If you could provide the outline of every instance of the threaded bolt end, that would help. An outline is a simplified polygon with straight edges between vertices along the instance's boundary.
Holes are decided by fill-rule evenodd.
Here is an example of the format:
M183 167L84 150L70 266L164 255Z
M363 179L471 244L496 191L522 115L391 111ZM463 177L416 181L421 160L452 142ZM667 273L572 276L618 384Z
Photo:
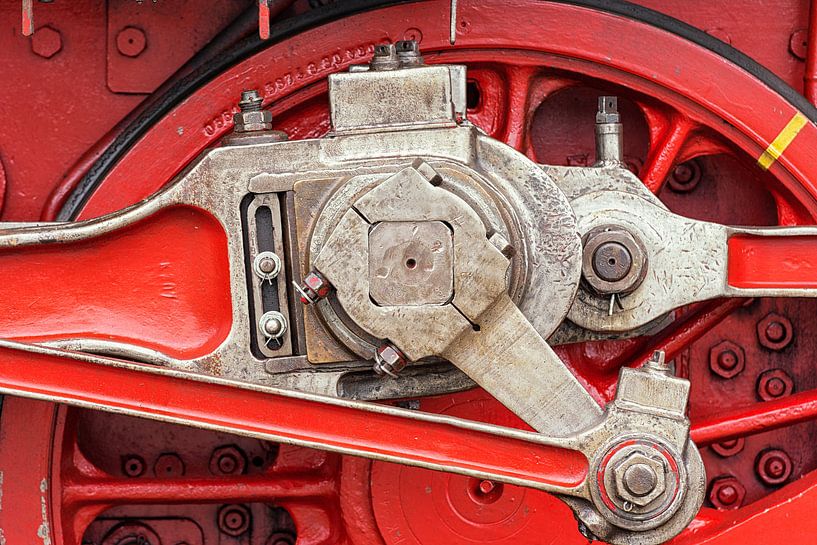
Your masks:
M260 111L262 106L262 98L256 90L244 90L241 95L241 99L238 105L242 113L243 112L247 112Z

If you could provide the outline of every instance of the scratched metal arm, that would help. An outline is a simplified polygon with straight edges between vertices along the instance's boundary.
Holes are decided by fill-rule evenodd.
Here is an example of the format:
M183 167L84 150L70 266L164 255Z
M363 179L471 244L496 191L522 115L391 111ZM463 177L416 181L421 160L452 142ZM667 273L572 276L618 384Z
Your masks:
M602 409L550 348L569 326L573 340L635 335L664 325L676 307L715 297L767 295L815 296L817 279L806 266L769 275L756 257L783 262L817 243L817 229L776 230L738 229L674 216L620 165L621 141L614 99L602 98L596 122L600 164L587 168L543 167L486 135L466 120L464 66L425 66L414 41L377 47L372 63L329 78L332 133L326 138L289 142L245 94L234 132L220 147L208 150L169 186L136 206L99 219L69 224L6 225L0 232L0 273L7 288L0 332L0 391L530 486L556 494L574 510L586 534L618 544L657 544L687 527L704 500L704 469L685 416L690 383L675 377L659 352L643 370L622 369L615 401ZM366 400L425 395L479 384L539 433L525 432L346 399L340 385L351 372L388 386L364 391ZM441 366L449 373L429 386L422 379ZM91 266L73 275L70 264L80 259Z

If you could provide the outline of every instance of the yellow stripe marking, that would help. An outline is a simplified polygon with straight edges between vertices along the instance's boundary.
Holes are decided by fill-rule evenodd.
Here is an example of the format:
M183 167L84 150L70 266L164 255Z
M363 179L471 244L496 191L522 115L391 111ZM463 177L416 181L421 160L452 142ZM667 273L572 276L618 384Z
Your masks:
M797 135L806 124L808 120L802 113L797 112L776 137L758 159L758 165L764 170L768 170L772 165L785 151Z

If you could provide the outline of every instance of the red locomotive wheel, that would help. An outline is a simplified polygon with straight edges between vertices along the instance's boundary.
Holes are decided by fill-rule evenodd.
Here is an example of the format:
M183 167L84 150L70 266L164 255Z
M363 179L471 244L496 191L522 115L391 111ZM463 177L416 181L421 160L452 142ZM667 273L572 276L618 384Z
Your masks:
M181 81L109 145L95 164L72 173L51 197L51 219L89 218L122 208L154 193L202 151L228 133L241 89L258 88L275 117L275 127L297 139L321 136L329 127L325 76L368 59L377 41L418 39L427 62L468 64L469 120L541 163L585 165L593 162L593 114L599 93L619 95L625 132L625 160L673 211L692 217L742 225L811 224L817 219L816 111L794 91L730 47L673 19L633 6L592 1L459 1L456 45L449 44L448 0L409 3L345 2L272 29L270 44L259 51L235 51L234 64ZM506 485L351 458L20 399L5 398L0 423L0 476L2 483L0 542L87 545L243 543L280 545L359 544L584 543L567 508L547 494ZM610 399L619 368L658 344L675 356L676 371L691 378L693 435L696 424L817 386L811 364L817 349L816 304L807 300L759 300L742 305L716 302L688 309L677 325L657 338L560 347L560 354L597 398ZM812 543L817 527L811 513L817 506L817 455L805 446L817 431L814 424L806 422L702 448L710 486L706 505L693 524L672 543ZM513 426L523 425L480 390L419 401L420 409ZM777 160L761 169L757 162L770 144L798 113L809 120ZM781 390L760 376L771 371L791 382Z

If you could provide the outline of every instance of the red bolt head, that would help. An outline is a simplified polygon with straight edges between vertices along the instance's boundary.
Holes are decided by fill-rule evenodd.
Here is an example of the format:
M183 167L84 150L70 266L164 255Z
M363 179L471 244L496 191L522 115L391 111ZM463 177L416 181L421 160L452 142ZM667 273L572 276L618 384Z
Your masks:
M137 455L122 456L122 472L129 477L139 477L145 472L145 463L143 458Z
M160 478L171 478L181 476L185 474L185 466L183 461L177 454L171 453L166 453L159 456L154 465L154 474Z
M711 347L709 356L710 368L713 373L723 378L731 378L742 372L745 367L745 354L742 347L730 341L723 341Z
M669 180L669 186L674 192L684 193L692 191L699 184L701 177L701 169L699 165L694 159L677 165L674 169Z
M736 509L740 507L745 497L746 490L741 483L734 476L721 476L713 479L710 488L709 499L711 504L718 509Z
M792 470L792 463L791 459L785 451L778 449L769 449L762 452L758 457L755 464L755 469L759 479L765 484L771 486L779 485L785 482L791 476Z
M224 533L230 536L235 537L241 536L249 529L251 521L251 514L247 507L240 505L225 505L219 510L218 517L218 521L219 529Z
M739 438L737 439L727 440L711 445L711 449L717 454L722 457L728 457L739 453L743 450L745 443L744 438Z
M759 376L757 384L757 395L761 400L766 401L783 397L792 393L794 386L793 380L783 369L773 369L764 372Z
M503 495L504 487L503 483L485 479L469 478L467 482L469 498L477 504L488 505L497 502Z
M790 35L789 50L794 57L800 60L805 60L807 55L808 37L808 31L804 29L799 29Z
M33 52L37 55L44 58L50 58L60 52L62 47L62 41L60 32L54 28L49 26L43 26L35 31L31 39L31 47Z
M116 40L117 48L120 54L129 57L137 57L146 49L147 45L146 35L143 30L132 26L128 26L121 30L117 35Z
M496 485L490 480L485 479L481 481L479 485L480 492L484 494L488 494L493 491Z
M228 445L217 448L212 452L209 463L209 469L212 474L217 475L239 475L244 473L247 463L247 458L244 452L240 448L235 445Z
M771 350L778 351L783 349L791 343L793 338L793 328L791 322L785 317L776 313L770 313L757 323L757 334L760 344L764 347Z

